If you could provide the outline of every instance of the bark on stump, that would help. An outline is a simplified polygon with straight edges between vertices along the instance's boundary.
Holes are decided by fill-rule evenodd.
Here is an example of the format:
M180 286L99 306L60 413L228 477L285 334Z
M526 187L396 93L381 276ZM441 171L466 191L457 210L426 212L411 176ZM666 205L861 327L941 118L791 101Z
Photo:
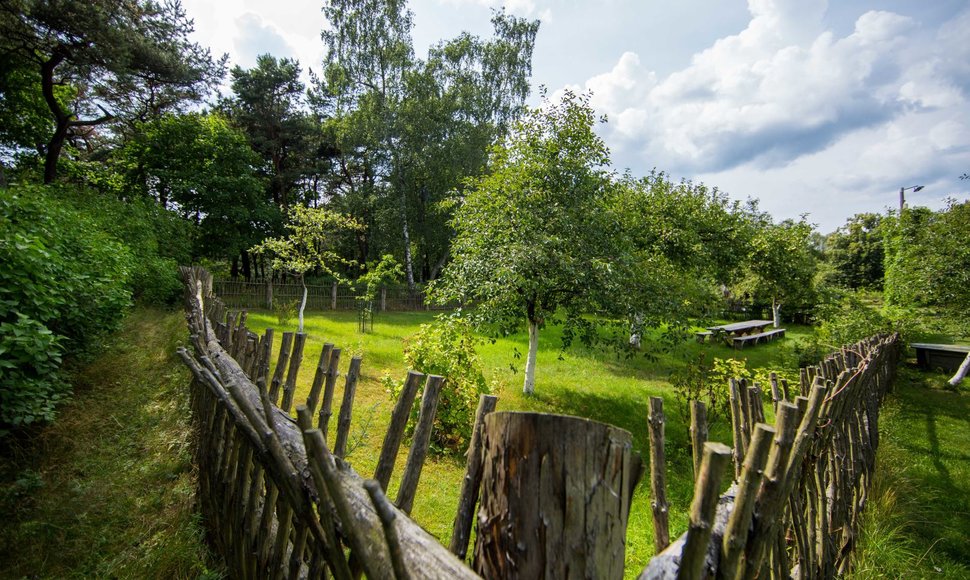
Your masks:
M623 578L625 541L631 489L640 473L639 464L631 460L631 436L629 432L609 425L579 418L535 413L494 412L486 417L483 436L484 470L473 568L484 578Z

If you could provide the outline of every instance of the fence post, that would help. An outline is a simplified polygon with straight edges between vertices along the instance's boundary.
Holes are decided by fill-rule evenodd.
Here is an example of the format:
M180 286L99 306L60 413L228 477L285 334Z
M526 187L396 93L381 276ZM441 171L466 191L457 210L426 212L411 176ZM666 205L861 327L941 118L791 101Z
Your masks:
M266 302L268 309L273 310L273 287L272 278L267 278L266 298Z
M387 310L386 303L387 290L386 286L382 286L380 296L380 310L383 312Z
M335 281L333 284L331 294L331 310L336 310L337 308L338 284L339 283Z
M630 494L629 487L635 483L628 473L635 468L632 459L632 438L629 432L601 423L579 418L538 413L494 412L485 417L484 440L484 471L473 567L483 578L556 578L577 577L622 578Z

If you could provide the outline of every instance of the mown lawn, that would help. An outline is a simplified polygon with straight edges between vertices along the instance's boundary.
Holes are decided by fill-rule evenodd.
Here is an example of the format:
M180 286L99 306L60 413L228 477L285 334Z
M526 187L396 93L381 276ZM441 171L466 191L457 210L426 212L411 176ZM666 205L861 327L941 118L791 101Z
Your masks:
M675 537L685 531L693 486L687 427L668 381L670 373L704 351L708 358L745 358L749 368L798 371L790 345L810 332L808 328L788 325L788 339L738 351L719 344L685 343L667 352L659 344L645 341L643 352L652 356L622 357L611 348L576 345L561 353L560 332L555 328L544 329L540 334L535 396L525 397L521 391L527 337L524 333L483 343L478 349L488 379L499 397L498 410L531 410L581 416L619 426L632 432L635 450L645 457L648 440L646 421L649 396L663 396L667 418L668 495L671 506L671 534ZM417 331L421 324L435 322L432 313L380 313L371 333L359 334L355 312L311 313L304 324L308 339L298 385L296 401L305 401L323 342L331 342L343 349L340 367L343 374L353 353L363 356L362 373L355 404L354 425L366 425L363 443L348 457L353 467L364 476L372 475L393 402L380 381L385 374L397 379L405 377L402 340ZM440 456L429 460L423 471L413 514L415 520L446 544L449 540L465 459ZM653 537L648 482L641 482L635 493L627 539L627 576L637 576L652 555ZM279 326L275 314L258 311L249 313L248 326L255 331ZM712 427L712 439L730 444L729 421L722 419ZM392 498L407 455L401 452L389 492ZM343 383L339 381L334 406L341 400Z

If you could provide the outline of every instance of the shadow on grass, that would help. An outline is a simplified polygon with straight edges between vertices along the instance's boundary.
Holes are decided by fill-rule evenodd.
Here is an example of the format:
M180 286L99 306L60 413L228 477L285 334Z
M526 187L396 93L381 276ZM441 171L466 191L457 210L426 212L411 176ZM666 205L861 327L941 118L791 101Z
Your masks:
M925 542L926 558L945 556L940 569L948 569L947 562L963 569L961 573L970 571L970 446L970 396L965 389L958 392L938 388L946 381L942 375L917 372L910 368L903 368L898 383L897 402L888 432L891 442L906 453L911 463L905 474L914 482L911 490L920 507L919 513L913 514L910 522L915 536Z

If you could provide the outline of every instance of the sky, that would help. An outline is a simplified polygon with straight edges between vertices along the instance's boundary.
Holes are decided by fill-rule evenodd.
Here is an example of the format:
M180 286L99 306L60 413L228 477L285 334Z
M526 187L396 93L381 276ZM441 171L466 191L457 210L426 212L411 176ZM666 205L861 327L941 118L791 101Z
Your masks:
M415 22L413 37L417 56L425 55L429 46L464 31L489 36L491 10L503 7L512 14L541 20L533 61L531 105L539 105L538 88L544 86L553 99L564 89L592 92L591 103L609 121L596 129L610 147L615 168L639 176L657 168L676 180L684 178L714 186L737 200L754 198L778 220L806 216L823 234L834 230L854 214L898 208L900 187L925 186L920 192L906 191L907 204L940 209L949 197L961 201L970 198L970 181L959 178L970 171L970 6L966 0L676 0L410 0ZM196 27L195 39L217 54L228 53L232 64L251 68L259 54L297 58L303 67L319 71L324 57L322 0L240 0L233 2L182 0Z

